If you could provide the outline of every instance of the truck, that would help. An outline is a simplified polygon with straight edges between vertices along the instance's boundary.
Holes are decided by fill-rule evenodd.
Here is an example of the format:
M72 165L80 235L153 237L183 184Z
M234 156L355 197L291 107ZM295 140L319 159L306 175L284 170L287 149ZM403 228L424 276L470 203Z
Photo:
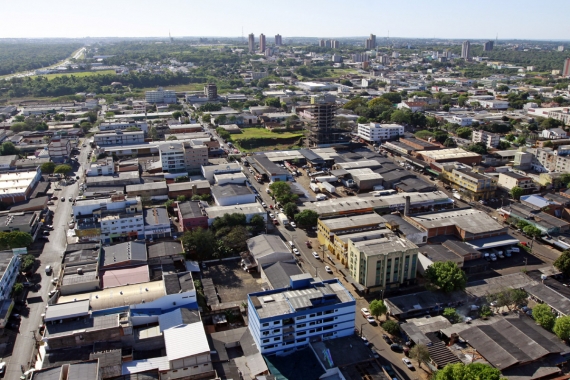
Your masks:
M328 176L324 176L314 177L315 181L320 182L334 182L338 181L338 178L336 176L330 175Z
M277 218L282 225L284 226L288 226L289 225L289 221L287 217L284 213L278 213L277 216Z
M320 192L320 188L319 188L318 184L314 183L310 183L310 187L312 191L316 193Z
M335 186L330 183L326 182L324 182L320 184L323 189L329 193L332 194L336 193L336 189Z

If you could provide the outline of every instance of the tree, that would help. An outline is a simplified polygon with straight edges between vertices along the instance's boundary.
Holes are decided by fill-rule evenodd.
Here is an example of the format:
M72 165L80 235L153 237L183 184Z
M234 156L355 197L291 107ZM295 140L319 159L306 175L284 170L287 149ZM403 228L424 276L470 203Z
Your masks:
M570 275L570 250L565 250L556 260L555 259L554 266L567 276Z
M544 304L540 304L535 306L532 310L532 315L535 320L539 325L548 330L552 330L556 318L549 305Z
M554 145L552 141L551 140L547 140L549 141L545 141L543 144L543 147L547 147L552 148Z
M177 197L176 201L179 202L184 202L186 201L186 197L183 195L181 195Z
M524 303L525 303L528 297L528 293L525 290L521 289L511 289L511 298L514 304L517 305Z
M318 213L312 210L310 210L306 209L295 215L295 220L298 225L301 226L308 228L309 227L316 227L318 220Z
M488 305L483 305L480 310L480 314L481 318L485 319L493 315L493 313L491 309Z
M484 143L478 142L479 143L472 144L466 147L466 149L475 153L483 155L487 153L487 147Z
M70 165L64 164L59 164L61 165L57 165L54 169L54 173L59 174L63 174L65 175L71 172L72 171L72 167Z
M410 124L411 118L410 112L402 110L395 110L391 115L390 121L391 121L398 124Z
M16 155L20 152L19 151L12 142L8 141L3 143L2 142L1 150L1 154L2 156L9 155Z
M515 186L510 190L510 194L513 198L518 200L524 193L524 189L521 188L517 186Z
M563 317L556 318L556 320L553 328L553 332L562 340L566 341L570 339L570 316L561 316Z
M409 354L410 358L411 358L417 361L419 369L420 367L421 369L421 363L424 362L428 361L430 357L430 354L428 349L426 345L420 344L416 345L410 349Z
M452 324L458 323L460 320L460 316L457 312L456 309L449 307L450 308L445 308L443 312L443 316L449 320Z
M461 127L456 130L456 134L460 137L466 139L470 138L472 133L472 132L471 128L465 127Z
M261 215L255 214L251 219L249 224L254 231L259 231L263 230L266 226L266 223L264 219Z
M265 105L268 106L278 108L280 107L281 103L279 99L280 98L269 97L265 99Z
M13 289L12 288L12 293L15 297L16 296L22 293L24 289L24 287L22 283L15 283Z
M505 141L499 141L498 147L496 147L500 150L506 150L510 148L511 146L509 142Z
M246 242L249 237L246 227L242 225L238 225L231 228L230 232L225 235L222 239L224 245L228 248L234 253L238 253L247 249L247 244Z
M502 376L500 370L485 364L479 363L472 363L466 365L462 363L457 363L453 364L448 364L442 369L436 372L432 379L435 380L500 380Z
M45 174L51 174L53 173L56 166L55 163L51 162L45 162L47 163L43 163L40 167L42 173Z
M35 262L35 257L31 254L27 254L22 257L21 260L20 268L21 272L29 272L32 268Z
M379 316L386 314L387 310L387 308L383 301L384 300L374 300L370 303L369 307L371 315L373 315L377 320Z
M570 183L570 173L564 173L563 175L562 173L559 179L561 183L568 187Z
M449 137L444 141L443 145L446 147L455 147L456 145L455 141L451 138Z
M507 141L511 142L515 141L516 137L512 134L510 133L506 135L505 138Z
M29 246L33 241L33 237L29 233L20 231L12 231L10 232L0 232L0 246L2 249L6 249L21 248Z
M429 266L425 272L426 278L434 285L438 287L443 291L447 293L457 290L463 290L466 285L466 275L457 265L457 264L451 261L445 262L436 262Z
M541 236L542 235L542 231L538 228L534 226L530 225L523 227L523 232L527 235L533 237L533 238L537 238Z
M397 322L390 320L388 320L383 323L382 323L381 327L387 332L392 335L396 335L400 330L399 325Z
M290 219L294 219L294 217L299 211L299 210L296 204L291 202L288 203L283 206L283 207L285 215Z
M174 119L178 119L183 116L182 112L178 111L174 111L176 112L173 112L172 116Z
M381 95L381 98L387 99L390 103L394 104L399 103L402 101L401 95L399 93L393 92L388 92Z
M210 259L213 257L216 246L216 239L212 231L199 228L185 232L181 239L184 248L189 251L193 256L199 260L205 260Z

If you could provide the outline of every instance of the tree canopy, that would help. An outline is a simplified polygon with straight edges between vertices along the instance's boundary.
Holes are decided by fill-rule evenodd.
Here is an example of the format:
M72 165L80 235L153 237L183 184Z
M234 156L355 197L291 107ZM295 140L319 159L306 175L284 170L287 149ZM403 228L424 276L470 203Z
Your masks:
M53 173L56 166L55 163L51 162L45 162L47 163L43 163L40 167L41 172L44 174L51 174Z
M535 306L532 310L532 315L535 320L539 325L548 330L552 330L554 326L555 320L556 318L549 305L544 304L540 304Z
M557 258L553 264L558 269L567 276L570 275L570 250L566 250Z
M29 233L21 231L12 231L10 232L0 232L0 249L4 250L7 249L19 248L28 247L33 241L33 237Z
M387 308L383 300L374 300L370 303L369 307L371 315L372 315L377 318L382 315L386 314L387 310Z
M467 276L457 265L457 264L451 261L445 262L436 262L429 266L425 272L426 278L434 285L446 293L456 290L461 290L465 289Z
M424 362L428 361L430 357L430 354L428 348L423 344L418 344L416 345L410 349L409 354L410 358L416 360L418 364L418 367L421 368L421 363Z
M558 318L557 318L554 324L553 331L560 339L567 341L570 339L570 316L562 316Z
M72 167L70 165L66 164L60 164L62 165L57 165L54 169L54 173L59 174L63 174L65 175L71 172L72 171Z
M434 374L433 379L438 380L501 380L501 374L500 370L481 363L473 363L465 365L464 363L447 364L443 369L439 370Z
M298 214L295 215L295 220L298 225L304 227L316 227L318 220L318 213L312 210L305 209Z
M383 329L387 332L392 335L395 335L399 333L400 329L399 324L396 322L392 320L388 320L381 324L382 329Z

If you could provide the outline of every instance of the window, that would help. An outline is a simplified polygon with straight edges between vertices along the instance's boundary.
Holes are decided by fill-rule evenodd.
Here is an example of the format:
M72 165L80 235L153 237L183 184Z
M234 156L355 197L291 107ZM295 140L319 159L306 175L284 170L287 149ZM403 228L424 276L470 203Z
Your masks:
M263 323L262 326L264 327L268 327L269 325L269 323Z
M277 329L273 330L273 333L279 333L280 331L280 329Z
M264 339L263 338L262 343L267 343L271 340L267 339Z

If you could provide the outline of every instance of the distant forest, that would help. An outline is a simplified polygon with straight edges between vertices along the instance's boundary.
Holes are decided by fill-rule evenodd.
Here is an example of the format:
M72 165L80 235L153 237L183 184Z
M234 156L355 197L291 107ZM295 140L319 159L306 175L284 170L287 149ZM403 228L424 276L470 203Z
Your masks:
M79 49L82 45L78 43L22 43L18 44L6 43L0 43L0 76L23 71L33 70L52 65L70 56L75 50Z

